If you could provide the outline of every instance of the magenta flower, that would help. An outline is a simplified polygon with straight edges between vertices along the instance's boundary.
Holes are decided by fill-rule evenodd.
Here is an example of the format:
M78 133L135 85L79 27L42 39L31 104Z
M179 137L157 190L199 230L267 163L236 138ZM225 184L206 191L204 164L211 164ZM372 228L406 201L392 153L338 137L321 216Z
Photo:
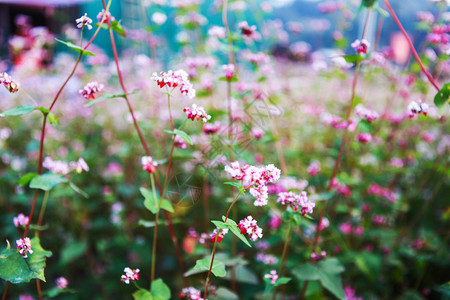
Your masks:
M277 203L281 203L283 205L288 205L290 206L296 211L300 208L303 215L307 213L312 213L315 206L315 203L309 200L308 201L307 193L304 191L300 192L302 193L296 194L292 192L282 192L278 194L278 198Z
M239 22L238 26L241 31L242 35L248 38L253 38L255 37L256 27L255 25L249 26L248 22L246 21L241 21L243 22Z
M103 90L104 86L103 84L96 82L98 81L92 81L94 82L90 82L84 86L84 88L79 90L79 94L86 98L87 99L95 99L95 94Z
M26 237L25 238L17 240L16 241L17 246L16 247L20 255L21 255L25 258L27 258L28 253L32 254L33 252L33 250L31 248L31 242L30 238Z
M351 47L355 49L358 53L359 54L367 54L368 48L370 47L370 43L365 39L360 40L355 40L351 45Z
M220 242L222 241L224 236L228 233L229 230L227 229L220 229L216 228L210 236L212 242L214 243L217 235L217 241Z
M307 171L311 176L315 176L321 169L321 165L319 161L315 160L314 161L313 160L309 166L308 165Z
M225 65L222 65L222 68L225 74L225 77L229 80L234 76L235 72L235 68L234 64L229 64Z
M150 156L145 156L141 158L141 162L143 169L144 170L148 172L148 173L152 173L156 171L156 166L159 164L156 162L152 160L154 159Z
M0 84L3 84L7 90L11 93L14 93L18 91L20 86L20 84L14 81L11 76L4 72L5 73L0 73Z
M279 275L278 275L276 270L272 270L271 269L270 274L266 274L265 273L264 278L268 278L272 279L270 281L271 284L275 284L276 281L279 277Z
M55 280L57 281L55 281L59 289L63 289L67 287L68 283L68 280L67 279L63 277L60 277Z
M29 217L24 215L25 214L20 213L17 217L14 217L13 222L15 227L23 226L27 225L29 221Z
M370 133L360 133L356 138L358 142L360 142L366 144L371 142L372 141L372 137Z
M115 19L111 14L109 11L106 14L105 18L104 23L112 22L116 20ZM105 13L105 9L102 9L97 15L97 19L99 23L100 23L103 18L103 17Z

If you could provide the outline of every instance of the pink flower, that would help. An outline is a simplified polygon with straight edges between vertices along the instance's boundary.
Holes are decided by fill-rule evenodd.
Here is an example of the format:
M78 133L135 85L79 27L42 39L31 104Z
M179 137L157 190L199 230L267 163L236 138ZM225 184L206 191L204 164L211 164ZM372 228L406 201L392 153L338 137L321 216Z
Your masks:
M124 273L121 277L121 281L125 283L125 284L129 284L131 280L132 281L139 280L139 274L140 270L138 269L132 269L128 267L124 268Z
M346 300L362 300L362 298L358 297L355 296L355 290L353 289L349 286L345 286L344 288L344 292L345 294Z
M25 258L29 257L27 255L28 253L33 254L33 250L31 248L31 240L27 237L25 237L25 238L17 240L16 241L17 246L16 247L19 253L20 254Z
M307 171L311 176L315 176L321 169L321 165L319 161L315 160L314 161L313 160L309 166L308 165Z
M278 258L275 256L270 254L266 254L262 252L258 252L255 259L257 260L255 261L259 261L267 265L274 265L278 262Z
M372 137L370 133L360 133L356 138L358 142L360 142L366 144L372 141Z
M326 251L321 251L321 253L319 254L314 253L316 252L311 253L311 258L315 261L319 261L325 258L327 254Z
M222 39L226 37L226 31L224 27L217 26L213 26L208 30L208 34L210 37L214 37Z
M256 26L255 25L249 26L247 22L248 21L243 21L239 23L238 26L240 28L242 35L246 36L244 37L252 38L255 36L256 28Z
M277 203L281 203L283 205L287 205L291 206L296 212L300 206L300 208L303 215L307 213L313 213L313 208L315 207L315 203L307 199L307 194L304 190L300 194L296 194L292 192L282 192L278 194L278 198Z
M85 25L90 31L92 28L92 26L90 25L92 22L92 18L91 20L88 16L87 18L87 13L85 13L84 16L79 17L81 18L76 19L77 27L79 28L83 28Z
M332 13L343 8L344 4L340 1L329 1L322 3L318 4L318 8L320 12L325 14L328 13Z
M270 59L270 57L262 52L260 52L254 53L248 50L244 51L242 51L242 58L256 65L262 64L265 63L269 63Z
M252 128L250 132L253 137L255 137L255 139L260 140L264 134L264 130L263 130L259 128L255 127L253 128Z
M394 157L394 158L391 159L389 163L391 166L400 168L404 167L404 163L402 159Z
M56 283L59 289L63 289L67 287L68 283L68 280L67 279L63 277L60 277L56 279Z
M141 165L142 163L143 170L147 171L148 173L152 173L156 171L156 166L159 164L153 160L151 156L145 156L141 158Z
M183 111L185 112L189 119L197 121L201 119L202 119L203 122L206 122L211 119L211 116L207 114L203 107L193 104L191 108L187 107L185 107Z
M370 110L365 107L361 104L358 104L355 108L355 113L359 118L367 120L369 122L371 122L376 119L379 118L379 114L375 111Z
M279 275L277 275L277 271L276 270L272 270L271 269L270 274L266 274L265 273L264 278L268 278L272 279L270 281L271 284L275 284L276 281L279 277Z
M263 234L262 233L262 229L257 225L257 221L250 216L247 217L239 222L238 226L240 229L242 234L247 234L250 236L250 240L255 242L258 238L262 238Z
M203 132L208 135L216 133L219 129L219 124L217 122L213 124L209 123L208 123L203 126Z
M167 19L167 15L163 13L159 12L156 12L152 14L151 18L154 23L158 25L161 25L165 23Z
M225 65L222 65L222 68L225 74L225 77L229 80L234 76L235 72L235 68L234 64L229 64Z
M79 90L79 94L86 98L87 99L95 99L95 93L102 91L104 87L104 85L100 83L100 84L96 81L92 81L94 82L90 82L84 86L84 88Z
M201 291L196 289L193 287L186 287L188 288L183 288L181 294L180 292L179 298L183 299L192 300L203 300L203 298L201 296Z
M367 54L367 51L370 46L370 43L365 39L360 40L355 40L351 45L358 53L359 54Z
M74 170L78 173L80 173L84 171L87 172L90 170L89 167L83 158L79 158L77 162L70 162L70 168Z
M282 221L281 217L277 216L272 216L270 219L268 224L271 229L276 229L281 225Z
M106 14L104 22L105 23L111 22L115 21L115 19L111 14L109 11ZM105 13L105 9L102 9L97 15L97 19L99 23L100 23L103 18L103 17Z
M220 229L216 228L210 236L213 243L215 242L216 237L217 235L217 241L220 242L222 241L224 236L228 233L229 230L227 229Z
M161 89L165 86L170 88L174 88L179 87L181 94L187 95L191 99L195 97L196 92L192 85L188 79L188 75L185 71L180 69L181 70L173 71L169 70L168 72L160 72L159 75L155 72L152 75L151 79L157 82Z
M29 217L24 215L25 214L20 213L17 217L14 217L13 222L15 227L23 226L27 225L29 221Z
M408 110L409 117L412 118L416 115L422 113L426 116L428 112L428 108L429 108L428 104L424 103L420 103L420 104L414 101L412 101L408 106L407 110Z
M20 84L14 81L11 76L4 72L5 73L0 73L0 84L3 84L7 90L11 93L14 93L18 91L20 86Z
M375 215L372 220L373 220L374 223L378 225L383 224L385 222L385 218L383 216Z
M185 149L187 148L187 144L183 138L177 135L175 135L174 140L175 138L174 145L175 147L181 149Z
M343 223L339 226L339 230L343 233L347 235L351 233L352 231L352 225L349 223Z
M65 175L69 173L70 172L70 168L68 163L60 160L55 161L50 157L46 157L41 165L45 168L49 169L52 173L56 174L60 174Z

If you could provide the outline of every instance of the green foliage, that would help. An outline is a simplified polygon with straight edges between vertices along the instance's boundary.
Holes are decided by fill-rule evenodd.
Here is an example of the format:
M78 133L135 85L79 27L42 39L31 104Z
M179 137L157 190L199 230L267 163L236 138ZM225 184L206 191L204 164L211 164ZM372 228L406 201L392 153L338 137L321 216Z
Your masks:
M7 117L14 116L18 116L30 113L35 110L36 107L31 105L21 105L13 109L8 110L2 113L0 113L0 117Z
M450 104L449 98L450 100L450 83L446 83L436 95L435 95L434 99L434 103L438 108L440 116L441 115L442 115L446 102Z
M201 272L209 271L211 260L210 258L204 258L196 261L196 265L190 270L185 273L185 276L189 276ZM215 259L212 267L211 272L217 277L224 277L226 274L225 266L224 263Z
M50 173L46 173L46 174L35 176L31 179L29 186L31 188L36 189L40 189L46 191L50 191L52 188L61 183L65 183L68 181L63 176Z
M179 136L185 141L191 145L193 145L192 139L190 137L186 132L176 129L174 131L168 130L164 130L165 132L170 134L173 135L177 135Z
M89 51L85 50L78 46L70 42L66 42L55 38L56 41L67 46L68 47L74 50L83 55L91 56L95 56L95 54Z

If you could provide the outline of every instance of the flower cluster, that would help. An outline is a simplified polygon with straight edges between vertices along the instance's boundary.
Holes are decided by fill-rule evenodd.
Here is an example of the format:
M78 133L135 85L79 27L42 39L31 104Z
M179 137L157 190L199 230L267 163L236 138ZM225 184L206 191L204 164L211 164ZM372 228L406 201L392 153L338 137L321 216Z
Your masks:
M226 229L218 229L216 228L210 236L213 243L215 242L216 237L217 235L217 241L220 242L222 241L224 236L228 233L229 230L225 228Z
M188 75L185 71L180 69L181 70L173 71L169 70L168 72L160 72L159 76L155 71L152 75L151 79L157 82L161 89L162 88L167 85L170 88L175 88L179 86L181 94L187 95L191 99L195 97L196 92L189 80Z
M325 258L327 254L326 251L322 251L318 254L314 253L316 252L311 253L311 258L315 261L319 261Z
M364 144L368 143L372 141L372 135L369 133L362 133L358 134L356 138L358 142L364 143Z
M208 30L208 34L210 37L214 37L222 39L226 37L226 31L224 27L218 26L213 26Z
M0 73L0 84L3 84L7 90L11 93L14 93L18 91L20 86L20 84L14 81L10 75L5 72L4 73Z
M31 248L31 242L30 238L26 237L25 238L17 240L16 241L17 246L16 246L19 253L21 255L25 258L29 257L27 255L28 253L32 254L33 252L33 250Z
M243 21L239 23L238 26L241 31L242 35L248 38L252 38L255 37L256 30L256 26L255 25L249 26L248 22L247 21Z
M396 193L387 188L384 188L376 184L371 184L368 188L368 194L371 195L377 195L390 201L391 202L396 202L398 199L398 197Z
M257 221L250 216L247 217L239 222L238 226L242 234L247 234L250 236L250 240L255 242L258 238L262 238L263 234L262 233L262 229L257 225Z
M197 69L201 67L206 68L204 69L210 68L214 66L216 62L214 58L210 56L199 56L197 57L190 57L186 58L185 62L188 67L193 69Z
M277 257L275 255L267 254L263 253L265 252L258 252L255 259L257 260L255 261L259 261L267 265L275 265L278 261Z
M355 40L351 45L351 47L355 49L358 53L359 54L367 54L368 48L370 47L370 43L365 39L360 40Z
M124 273L121 277L121 281L125 283L125 284L129 284L131 280L132 281L139 280L139 274L140 270L138 269L132 269L128 267L124 268Z
M206 134L212 134L216 133L219 129L219 123L217 122L213 124L208 123L203 126L203 132Z
M189 300L203 300L203 298L201 296L201 291L196 289L193 287L186 287L188 288L183 288L181 293L179 294L179 298Z
M332 13L341 9L345 6L344 5L341 1L329 1L322 3L318 4L318 10L322 13L326 14L327 13Z
M270 274L266 274L265 273L264 278L270 278L270 282L271 284L275 284L276 281L279 277L279 275L278 275L276 270L272 270L271 269Z
M254 53L248 50L249 51L242 51L242 58L256 65L264 63L269 63L270 59L270 57L264 53L262 52L260 52Z
M84 15L77 19L76 18L77 27L79 28L83 28L85 25L90 30L92 29L92 25L90 25L92 22L92 18L91 20L88 16L87 18L87 13L84 14Z
M262 206L267 205L268 201L268 189L266 184L276 182L280 177L280 170L272 164L268 165L265 167L257 167L246 164L241 167L238 161L230 163L232 164L225 166L225 171L233 178L237 180L242 180L244 185L244 189L250 188L249 193L256 198L253 205L257 206Z
M337 193L342 195L345 197L349 198L351 195L351 191L349 187L347 185L340 183L338 179L334 177L331 183L332 189L337 192Z
M104 14L105 16L105 18L104 23L112 22L116 20L115 19L111 14L109 11L105 14L105 9L102 9L97 15L98 22L100 23L104 16Z
M145 156L141 158L141 162L143 169L144 170L148 172L148 173L152 173L156 171L156 166L159 164L156 162L152 160L154 159L150 156Z
M426 116L428 112L428 109L429 107L427 103L418 103L414 101L412 101L408 106L408 114L410 118L412 118L416 115L418 115L421 113L422 113Z
M197 105L193 103L191 108L187 107L185 107L183 111L185 112L189 119L194 120L192 121L197 121L201 119L202 119L203 122L206 122L211 119L211 116L207 114L203 107Z
M309 200L305 191L303 191L299 194L296 194L292 192L282 192L278 194L277 204L281 202L282 205L287 205L291 206L296 212L300 206L303 216L307 213L312 213L315 206L315 203Z
M367 120L368 122L372 122L374 120L379 118L379 114L375 111L368 109L361 104L358 104L355 108L355 113L359 118Z
M60 277L55 280L57 281L55 281L59 289L63 289L67 287L68 283L68 280L67 279L63 277Z
M235 68L234 64L229 64L225 65L222 65L222 68L225 74L225 77L229 80L234 76L235 72Z
M86 98L87 99L95 99L95 93L99 92L103 90L104 86L103 84L96 82L98 81L92 81L94 82L90 82L85 85L84 88L79 90L79 94Z
M69 173L70 171L74 170L78 173L81 173L83 171L89 172L89 168L87 164L83 158L79 158L77 162L73 161L69 163L62 161L58 160L54 160L50 157L46 157L43 162L42 166L48 169L52 172L52 173L65 175Z
M343 233L347 235L352 234L352 233L357 235L360 236L364 233L364 228L361 226L353 226L350 223L346 222L347 223L343 223L339 226L339 230Z
M431 33L427 34L427 39L430 43L435 44L448 45L450 42L450 25L442 24L437 24L433 25Z
M308 165L307 171L311 176L315 176L317 173L321 171L321 165L319 161L315 160L314 161L313 160L309 166Z
M23 226L27 225L29 221L29 217L24 215L25 214L20 213L17 217L14 217L13 222L15 227Z
M181 149L185 149L187 148L187 144L185 140L180 136L178 135L176 135L172 138L174 138L174 146L177 148Z

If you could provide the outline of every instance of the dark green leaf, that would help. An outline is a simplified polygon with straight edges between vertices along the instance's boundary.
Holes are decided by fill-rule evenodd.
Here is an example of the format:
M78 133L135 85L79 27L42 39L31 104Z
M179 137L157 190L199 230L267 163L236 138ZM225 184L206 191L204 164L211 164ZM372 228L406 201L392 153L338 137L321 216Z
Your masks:
M60 175L58 175L50 173L49 173L44 174L39 176L36 176L31 179L29 187L31 188L45 190L43 191L48 191L52 189L52 188L60 183L64 183L67 182L67 179Z
M225 266L222 262L215 260L214 261L211 272L217 277L224 277L226 274ZM205 258L196 261L196 265L194 266L193 270L204 271L209 271L211 261L209 258ZM188 276L190 275L185 275Z
M91 56L95 56L95 54L89 51L85 50L84 50L78 46L70 42L66 42L55 38L55 40L78 52L83 54L84 55Z
M378 1L376 0L362 0L362 6L367 7L371 7Z
M22 105L10 110L8 110L2 113L0 113L0 117L4 117L17 116L27 114L32 112L35 108L35 106L29 105Z
M450 83L446 83L440 91L438 92L437 93L434 98L434 103L438 109L439 111L439 115L442 115L443 111L444 108L446 103L450 103L449 101L450 93Z
M61 255L61 259L60 261L62 265L66 265L71 262L83 255L84 255L85 252L87 247L87 242L82 242L74 241L66 244L63 249Z

